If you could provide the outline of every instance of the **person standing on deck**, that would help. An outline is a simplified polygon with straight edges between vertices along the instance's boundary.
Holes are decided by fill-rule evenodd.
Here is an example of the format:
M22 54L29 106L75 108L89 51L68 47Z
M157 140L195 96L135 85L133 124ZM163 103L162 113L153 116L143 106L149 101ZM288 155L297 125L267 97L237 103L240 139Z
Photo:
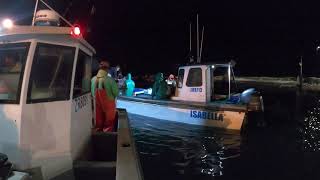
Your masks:
M108 70L110 66L109 62L105 60L101 60L99 66L99 70L96 76L93 77L91 81L91 91L92 95L95 99L96 113L96 123L95 127L97 131L101 131L108 132L114 131L114 127L116 122L116 105L115 100L119 93L119 90L116 83L114 79L108 76Z
M135 84L133 80L132 79L131 73L128 73L127 78L125 82L126 86L126 96L133 96L134 88L135 88Z
M119 74L118 78L118 82L117 82L119 90L119 94L122 95L123 95L126 88L125 82L126 80L126 78L121 75L123 74Z
M119 74L123 74L121 72L120 65L115 66L117 67L112 67L110 68L110 72L109 72L112 78L113 78L117 81L119 78Z
M166 99L168 97L167 94L167 84L164 79L163 74L164 73L157 73L155 76L155 81L152 88L152 95L151 93L152 99Z
M166 81L167 85L168 85L168 89L167 94L169 96L171 96L175 94L176 86L175 76L172 74L171 73Z

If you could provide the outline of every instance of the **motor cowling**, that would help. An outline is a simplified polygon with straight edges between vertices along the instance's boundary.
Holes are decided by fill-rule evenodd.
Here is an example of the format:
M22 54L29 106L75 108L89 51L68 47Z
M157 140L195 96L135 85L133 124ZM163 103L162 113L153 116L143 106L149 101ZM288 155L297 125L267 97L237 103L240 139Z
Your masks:
M263 113L264 109L263 99L262 96L259 94L261 93L255 93L257 94L253 94L249 103L248 104L248 111L262 111Z
M248 105L248 111L264 111L264 108L263 99L260 93L253 88L251 88L242 92L240 96L240 101L243 103Z

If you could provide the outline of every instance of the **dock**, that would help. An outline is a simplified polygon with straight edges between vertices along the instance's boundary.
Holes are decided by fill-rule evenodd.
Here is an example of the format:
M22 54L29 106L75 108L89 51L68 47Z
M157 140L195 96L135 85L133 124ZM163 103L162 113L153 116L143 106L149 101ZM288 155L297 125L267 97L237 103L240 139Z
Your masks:
M267 89L272 88L272 89L276 88L278 90L283 90L296 91L299 87L300 82L299 84L298 78L294 77L247 77L241 76L236 78L237 85L241 88L241 87L245 87L249 86L254 87L260 89ZM302 89L303 91L310 92L319 92L320 90L320 78L314 77L305 77L307 78L303 78Z
M88 152L83 157L79 159L74 162L74 168L75 180L100 179L121 180L125 180L129 179L134 180L143 180L143 174L138 153L136 150L136 148L132 133L130 129L130 126L126 110L122 109L118 109L118 127L117 132L96 132L92 134L92 139L90 148Z

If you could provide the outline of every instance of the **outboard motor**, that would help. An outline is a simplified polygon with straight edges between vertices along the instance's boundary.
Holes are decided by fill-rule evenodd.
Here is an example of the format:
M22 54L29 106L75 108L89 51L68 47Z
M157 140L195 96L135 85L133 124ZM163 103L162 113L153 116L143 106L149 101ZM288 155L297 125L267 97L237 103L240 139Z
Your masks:
M12 171L12 167L13 165L9 162L8 161L8 157L4 154L0 153L0 180L7 180Z
M253 87L242 92L240 96L240 100L243 104L247 104L248 106L248 111L252 111L263 112L264 110L263 99L259 92L254 89Z
M259 92L254 89L255 88L251 88L244 91L240 94L240 100L243 104L247 104L248 109L249 113L248 114L248 118L250 119L252 118L256 120L254 124L259 127L263 127L267 124L266 123L264 119L264 106L263 99Z

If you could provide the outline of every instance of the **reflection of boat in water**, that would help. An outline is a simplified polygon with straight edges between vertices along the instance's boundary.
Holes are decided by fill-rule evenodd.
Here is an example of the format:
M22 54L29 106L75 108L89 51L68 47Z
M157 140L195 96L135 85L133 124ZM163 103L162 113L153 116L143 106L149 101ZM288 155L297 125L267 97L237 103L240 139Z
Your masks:
M178 73L178 81L175 93L169 100L153 100L150 95L143 94L132 97L119 97L117 104L118 107L125 108L129 113L136 114L159 119L180 122L190 124L215 127L229 129L240 130L246 118L246 114L250 111L263 111L263 106L262 97L253 89L249 89L241 93L236 93L236 84L231 63L221 64L214 63L207 65L190 65L180 67Z
M108 179L128 179L125 177L130 175L130 179L140 179L140 172L134 146L131 137L125 110L119 110L118 132L112 133L92 134L92 107L90 91L91 63L95 51L93 47L83 39L79 27L67 27L49 26L43 26L43 22L51 20L49 15L55 12L41 11L41 26L11 26L0 30L0 144L0 152L6 154L10 161L14 164L15 170L25 172L23 176L31 175L33 179L53 179L77 177L91 179L101 176ZM23 179L20 173L16 172L8 179ZM50 19L43 20L44 16ZM18 63L19 67L13 70ZM99 163L95 162L100 159Z

